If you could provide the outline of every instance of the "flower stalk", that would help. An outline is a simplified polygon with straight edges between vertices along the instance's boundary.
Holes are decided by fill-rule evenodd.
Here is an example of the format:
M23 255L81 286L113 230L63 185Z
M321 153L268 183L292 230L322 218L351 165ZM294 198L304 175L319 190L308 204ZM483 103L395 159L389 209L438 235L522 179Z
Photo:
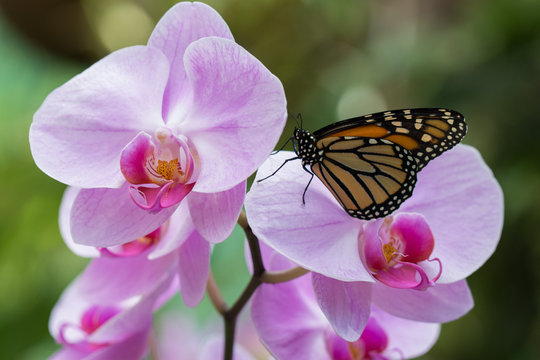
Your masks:
M265 270L258 238L254 234L248 222L244 211L242 211L239 216L237 223L242 227L246 235L250 250L253 268L253 272L250 280L241 294L232 306L229 308L220 291L211 271L210 271L207 283L207 293L213 305L224 320L225 335L224 352L224 360L232 360L234 345L235 330L237 317L248 302L259 286L263 283L270 283L275 284L292 280L305 274L310 271L301 267L296 267L282 271L269 272Z

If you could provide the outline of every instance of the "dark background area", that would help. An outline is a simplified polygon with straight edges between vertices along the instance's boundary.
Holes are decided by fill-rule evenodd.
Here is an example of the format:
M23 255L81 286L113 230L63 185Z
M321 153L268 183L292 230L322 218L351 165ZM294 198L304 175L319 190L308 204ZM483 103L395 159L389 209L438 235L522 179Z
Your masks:
M468 279L477 305L467 316L443 326L439 341L423 359L540 359L540 320L538 314L540 302L540 238L536 226L540 224L540 155L540 2L535 0L367 0L363 1L293 0L215 0L205 2L217 9L230 26L237 42L261 60L284 84L290 114L302 113L305 127L312 130L344 118L383 110L412 107L448 107L462 112L468 120L469 132L464 142L478 148L502 186L505 196L505 225L497 251L483 267ZM28 130L34 113L49 92L108 53L122 47L145 43L155 23L174 2L162 0L0 0L0 272L0 357L8 359L43 359L57 348L47 330L48 314L64 288L88 262L70 253L60 237L57 224L58 207L65 186L44 175L34 164L29 151ZM236 265L237 275L218 271L243 258L241 232L237 231L231 240L217 246L213 259L217 280L225 289L225 296L232 299L247 280L245 265ZM207 300L197 312L204 319L212 311ZM290 136L295 121L290 121L281 140Z

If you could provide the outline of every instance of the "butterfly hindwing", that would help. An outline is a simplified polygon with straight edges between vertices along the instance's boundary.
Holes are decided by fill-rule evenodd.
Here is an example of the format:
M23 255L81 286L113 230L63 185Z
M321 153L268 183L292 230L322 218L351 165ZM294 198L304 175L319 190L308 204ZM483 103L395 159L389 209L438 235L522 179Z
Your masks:
M349 215L362 219L370 219L388 215L396 209L403 201L411 196L416 180L417 164L413 156L406 148L384 139L357 137L330 137L317 141L317 148L323 151L324 155L316 162L311 165L311 170L325 185L332 193Z

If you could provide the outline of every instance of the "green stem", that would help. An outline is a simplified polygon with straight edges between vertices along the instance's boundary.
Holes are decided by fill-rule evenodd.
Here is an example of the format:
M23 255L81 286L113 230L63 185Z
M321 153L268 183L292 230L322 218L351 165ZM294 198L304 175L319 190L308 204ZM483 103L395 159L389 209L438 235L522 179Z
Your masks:
M215 281L211 271L208 279L207 290L210 298L217 311L223 316L224 320L225 341L224 348L224 360L232 360L233 353L236 323L238 316L258 287L263 283L277 283L289 281L305 274L308 270L298 267L283 271L271 272L267 272L264 267L259 242L257 238L253 233L247 221L246 214L242 210L237 223L243 228L248 240L253 266L253 273L249 282L233 306L229 308L223 298Z

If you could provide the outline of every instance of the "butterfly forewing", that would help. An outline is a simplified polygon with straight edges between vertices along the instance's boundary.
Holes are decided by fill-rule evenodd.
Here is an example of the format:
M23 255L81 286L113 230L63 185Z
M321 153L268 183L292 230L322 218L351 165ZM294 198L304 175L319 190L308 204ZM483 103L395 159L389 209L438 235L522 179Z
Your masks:
M406 148L384 139L357 137L330 137L319 140L315 146L324 153L322 158L311 166L311 170L325 185L350 215L362 219L370 219L388 215L397 208L406 199L410 197L416 180L417 164L411 153Z
M345 120L332 124L313 133L314 139L320 140L332 137L356 138L361 137L385 139L401 146L409 151L417 162L417 171L424 167L429 161L459 143L464 136L467 130L463 115L455 111L446 109L437 109L421 108L419 109L406 109L381 112Z

